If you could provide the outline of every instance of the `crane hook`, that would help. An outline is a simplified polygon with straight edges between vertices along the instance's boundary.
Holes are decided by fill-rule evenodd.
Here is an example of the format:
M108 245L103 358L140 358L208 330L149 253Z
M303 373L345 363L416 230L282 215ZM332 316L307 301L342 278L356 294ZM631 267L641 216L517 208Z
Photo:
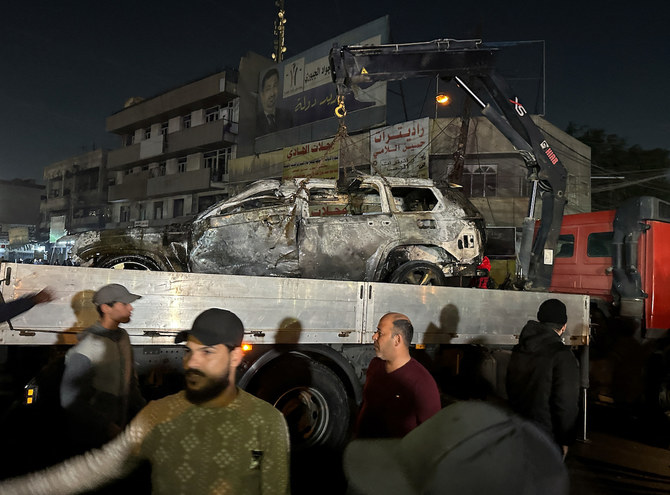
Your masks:
M342 118L347 115L346 114L346 109L344 103L344 97L339 95L337 99L338 105L335 109L335 114L338 118Z

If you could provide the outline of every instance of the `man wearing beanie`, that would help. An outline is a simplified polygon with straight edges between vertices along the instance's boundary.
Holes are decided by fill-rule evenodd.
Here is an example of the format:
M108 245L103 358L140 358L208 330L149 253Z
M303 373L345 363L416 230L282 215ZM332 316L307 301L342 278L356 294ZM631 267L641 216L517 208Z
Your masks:
M521 332L518 343L513 349L507 372L507 393L511 407L519 414L533 421L552 437L566 456L568 447L574 440L574 431L578 414L579 390L579 374L578 363L570 348L563 343L561 336L565 331L567 323L566 306L559 299L549 299L540 305L537 315L537 321L528 321Z

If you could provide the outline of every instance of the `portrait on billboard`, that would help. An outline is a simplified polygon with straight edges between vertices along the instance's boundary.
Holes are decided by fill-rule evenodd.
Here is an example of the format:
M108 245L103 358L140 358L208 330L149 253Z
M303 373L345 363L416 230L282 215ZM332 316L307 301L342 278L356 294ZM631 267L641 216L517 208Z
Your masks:
M258 94L258 107L256 117L256 135L259 136L289 128L293 126L293 115L291 111L279 106L281 100L281 79L277 67L272 67L265 72L260 79Z

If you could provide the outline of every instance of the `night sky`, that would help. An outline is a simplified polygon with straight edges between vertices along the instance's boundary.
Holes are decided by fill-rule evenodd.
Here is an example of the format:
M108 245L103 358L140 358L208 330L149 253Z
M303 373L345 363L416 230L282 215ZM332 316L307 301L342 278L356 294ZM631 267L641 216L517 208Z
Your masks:
M220 70L238 67L240 58L249 50L270 57L273 45L273 24L276 12L273 0L249 0L237 3L220 0L161 1L153 0L64 0L58 1L12 0L3 2L0 18L0 179L31 178L41 181L44 166L98 147L117 148L120 139L105 132L105 118L122 109L124 102L131 96L151 97ZM546 52L546 119L564 130L569 121L606 130L644 148L670 148L670 120L667 115L670 44L667 25L670 9L664 2L611 2L605 7L584 7L592 2L531 3L514 1L438 2L425 0L372 2L341 0L285 0L287 58L350 29L389 14L393 42L426 41L439 38L481 38L487 41L545 40ZM441 12L434 5L443 4Z

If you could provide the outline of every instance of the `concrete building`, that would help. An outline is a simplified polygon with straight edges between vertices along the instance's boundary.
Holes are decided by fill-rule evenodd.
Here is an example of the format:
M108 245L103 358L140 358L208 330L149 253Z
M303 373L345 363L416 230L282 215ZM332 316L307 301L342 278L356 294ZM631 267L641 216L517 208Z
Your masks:
M0 180L0 257L10 261L41 256L36 253L38 236L37 228L40 218L40 203L45 190L44 186L36 184L33 180L14 179L10 181L6 180Z
M146 100L138 98L130 99L122 110L107 118L106 130L120 137L121 147L109 152L107 163L109 177L108 200L110 204L110 216L106 224L107 228L116 227L162 225L186 220L214 203L228 196L228 161L235 156L237 136L239 106L236 95L236 72L219 72Z
M45 167L43 176L46 183L46 197L41 206L41 214L40 231L49 236L49 241L54 242L65 233L74 233L103 228L109 217L109 210L107 202L107 151L99 149L59 161Z
M488 226L520 226L528 211L528 206L532 184L527 180L527 169L520 155L509 141L484 117L472 118L468 128L462 184L466 194L483 215ZM573 137L562 131L542 117L533 116L533 120L540 129L568 172L566 192L567 197L566 214L591 212L590 187L591 164L589 147ZM450 171L454 163L454 153L457 149L461 127L461 118L451 119L436 119L432 127L431 172L441 169ZM538 202L535 216L539 215L542 202Z

